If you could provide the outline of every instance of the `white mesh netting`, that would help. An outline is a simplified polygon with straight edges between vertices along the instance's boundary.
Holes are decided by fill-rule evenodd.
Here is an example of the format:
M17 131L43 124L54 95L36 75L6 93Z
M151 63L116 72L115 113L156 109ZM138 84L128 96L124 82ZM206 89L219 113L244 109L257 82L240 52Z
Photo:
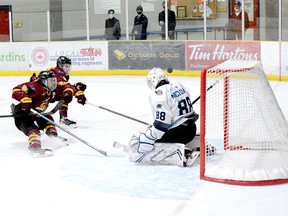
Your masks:
M216 146L217 152L210 156L206 156L205 165L205 176L213 178L244 181L257 181L281 179L288 179L288 127L287 122L279 106L264 72L261 62L256 61L250 62L230 60L208 70L206 76L206 87L215 84L212 89L207 91L201 89L202 93L206 92L205 121L205 144Z

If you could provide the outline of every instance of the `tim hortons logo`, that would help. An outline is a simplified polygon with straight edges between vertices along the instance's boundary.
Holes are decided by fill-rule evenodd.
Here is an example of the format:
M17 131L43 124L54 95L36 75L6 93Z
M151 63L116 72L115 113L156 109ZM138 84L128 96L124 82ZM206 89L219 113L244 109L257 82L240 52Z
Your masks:
M213 48L210 43L208 47L204 44L194 44L188 45L188 48L191 49L191 54L190 52L189 60L219 61L228 60L228 59L233 60L259 60L259 53L252 48L251 50L248 45L248 47L244 47L236 46L228 43L226 44L216 44L215 49L211 49Z

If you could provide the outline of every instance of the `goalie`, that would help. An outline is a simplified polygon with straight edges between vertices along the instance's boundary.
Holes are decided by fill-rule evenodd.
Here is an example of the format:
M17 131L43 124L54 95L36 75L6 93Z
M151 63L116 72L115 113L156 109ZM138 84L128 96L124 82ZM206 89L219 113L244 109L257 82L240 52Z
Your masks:
M151 89L150 102L154 119L153 125L148 127L145 131L133 136L129 143L130 148L129 155L129 160L136 163L160 164L165 165L192 166L192 164L199 154L199 152L194 152L187 148L187 144L194 139L197 130L195 122L198 120L199 116L193 109L188 90L180 83L168 80L163 70L159 68L153 68L148 74L147 79L147 83L150 89Z

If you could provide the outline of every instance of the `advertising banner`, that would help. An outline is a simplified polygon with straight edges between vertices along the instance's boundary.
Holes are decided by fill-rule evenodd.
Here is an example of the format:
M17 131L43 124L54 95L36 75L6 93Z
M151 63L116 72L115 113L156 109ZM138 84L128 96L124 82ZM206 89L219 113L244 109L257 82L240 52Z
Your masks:
M190 41L186 43L186 71L200 71L206 68L212 67L229 59L232 60L256 60L261 61L261 42L249 42L243 43L234 41L232 42L213 41L209 42L194 41Z
M72 70L108 70L107 42L80 42L61 42L39 43L34 43L29 46L29 51L30 55L29 57L31 70L41 70L50 68L56 66L56 61L59 56L65 56L69 57L72 61Z
M144 42L109 42L108 50L109 56L109 69L128 69L141 70L146 69L148 70L154 67L159 67L163 69L171 68L179 70L185 70L185 42L154 42Z
M15 70L29 70L29 60L28 55L29 57L29 52L26 45L17 43L13 44L9 43L1 43L0 46L0 70L6 70L4 71Z

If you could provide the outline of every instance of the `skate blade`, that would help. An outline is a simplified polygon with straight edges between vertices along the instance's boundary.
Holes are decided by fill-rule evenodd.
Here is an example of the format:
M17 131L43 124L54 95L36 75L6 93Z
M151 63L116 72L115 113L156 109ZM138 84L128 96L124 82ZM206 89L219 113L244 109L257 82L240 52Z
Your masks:
M60 126L66 129L73 129L77 128L77 124L75 124L67 125L63 123L59 123Z
M38 158L49 157L53 156L53 151L49 149L50 150L46 149L43 149L43 151L38 151L32 152L32 157L34 158Z

